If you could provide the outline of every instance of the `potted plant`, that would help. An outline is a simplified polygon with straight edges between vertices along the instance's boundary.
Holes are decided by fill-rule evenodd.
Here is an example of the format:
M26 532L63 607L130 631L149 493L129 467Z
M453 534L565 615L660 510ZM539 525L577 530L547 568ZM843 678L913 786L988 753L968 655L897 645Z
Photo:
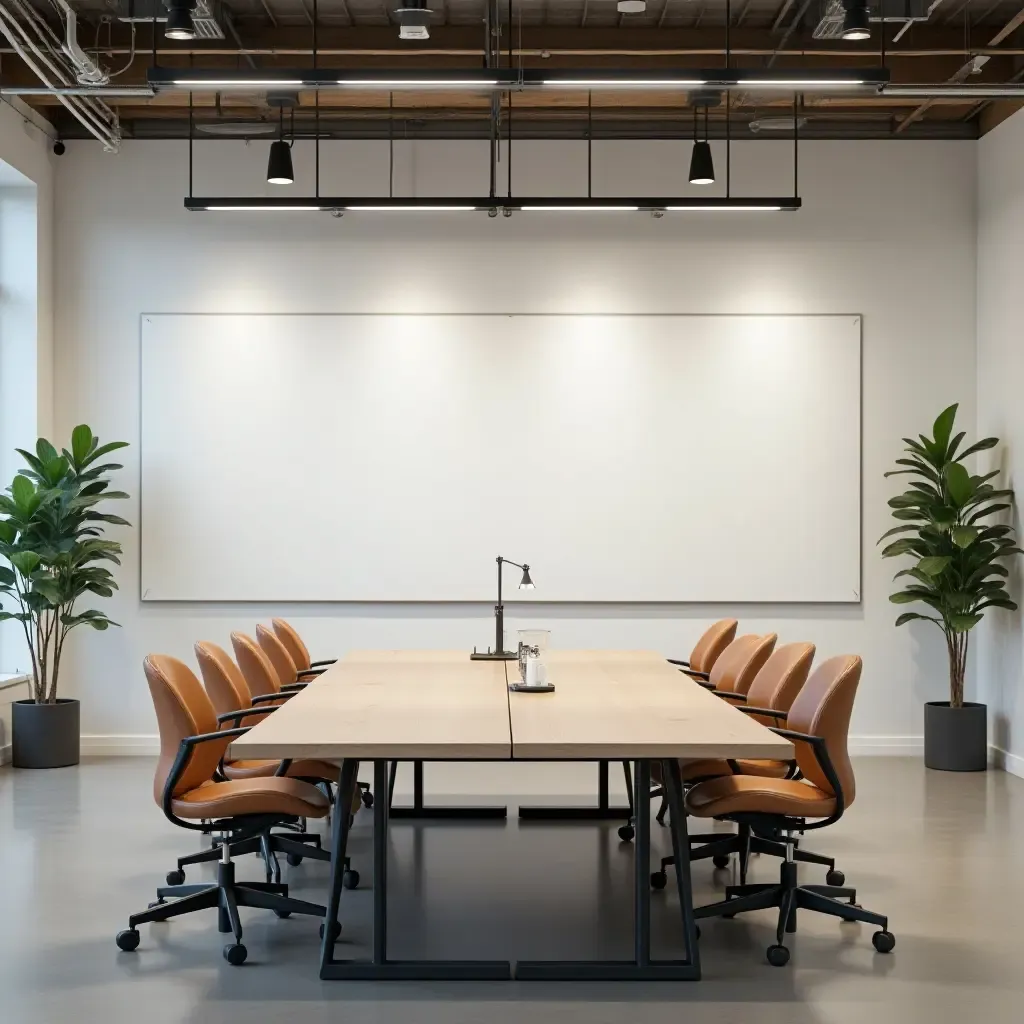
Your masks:
M893 535L903 535L882 549L883 557L912 556L915 564L896 573L894 579L910 577L910 584L889 598L895 604L923 603L926 612L907 611L897 616L896 626L920 619L936 624L945 637L948 655L950 699L925 704L924 740L927 767L955 771L985 770L987 763L987 708L983 704L964 701L964 685L970 632L989 608L1017 609L1006 590L1007 569L1002 560L1019 554L1012 525L992 524L990 517L1011 507L1013 492L990 484L999 471L974 476L964 463L972 454L995 447L999 438L990 437L961 448L966 432L952 433L958 405L945 409L934 422L932 437L903 438L908 457L895 460L899 468L886 473L886 477L905 474L914 478L907 491L889 500L893 517L901 523L886 532L878 543Z
M106 499L128 498L124 492L109 490L109 474L122 466L101 461L112 451L127 446L125 441L101 445L88 426L80 425L72 432L71 449L58 453L50 441L39 439L34 453L18 449L27 464L0 498L0 554L10 565L0 565L0 596L6 608L0 612L0 620L20 621L32 665L31 698L13 703L13 763L20 767L59 767L79 762L79 701L57 697L61 661L68 633L82 624L101 631L115 624L99 610L77 608L85 594L110 597L118 586L103 561L120 564L121 544L103 538L103 524L129 525L124 519L96 509Z

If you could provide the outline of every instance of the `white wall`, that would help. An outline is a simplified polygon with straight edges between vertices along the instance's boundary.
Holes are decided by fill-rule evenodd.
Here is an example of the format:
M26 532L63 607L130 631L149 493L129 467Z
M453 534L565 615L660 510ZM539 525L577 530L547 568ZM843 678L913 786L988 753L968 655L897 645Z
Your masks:
M54 178L49 138L6 103L0 103L0 487L6 487L23 462L13 448L34 445L37 436L51 432L53 411L53 252ZM18 623L0 623L0 672L23 670L30 666L27 651ZM0 712L0 764L6 759L9 738ZM17 689L16 698L24 697L23 689ZM8 690L5 696L9 699L16 691Z
M1024 115L1017 113L980 141L978 152L978 339L978 427L980 434L999 436L1004 443L992 451L991 468L1002 468L1021 501L1024 478L1024 335L1022 331L1020 283L1024 257L1024 181L1020 175L1024 159ZM991 741L1007 769L1024 776L1024 630L1020 613L996 613L986 618L979 628L978 675L983 698L990 704ZM1016 565L1011 574L1011 595L1022 605L1020 565ZM1013 524L1020 530L1020 505L1014 509Z
M975 418L975 157L973 144L950 142L814 142L800 151L804 210L795 214L544 216L423 215L187 214L180 207L187 183L187 150L181 142L127 142L117 157L91 143L70 143L58 170L58 425L61 436L85 420L104 438L136 441L138 425L138 326L140 311L721 312L864 313L864 598L862 606L549 606L531 610L530 620L550 625L559 646L647 647L684 655L706 622L730 611L750 630L777 630L785 640L812 639L822 655L859 651L867 663L853 726L861 749L911 751L920 747L922 701L941 698L946 687L945 650L926 630L893 629L894 610L887 600L893 567L878 560L874 541L888 526L885 500L894 490L881 475L899 453L900 436L923 429L946 403L960 400L966 426ZM155 725L139 663L148 650L189 657L194 639L226 641L229 631L282 612L299 626L321 658L357 646L470 646L489 642L492 626L488 605L139 605L137 535L124 530L123 589L109 609L125 628L101 634L78 631L67 670L82 699L86 749L149 748ZM672 194L684 177L689 147L678 142L605 142L594 146L594 194ZM486 189L486 144L424 141L397 146L396 192L478 194ZM206 141L196 145L196 195L265 193L266 145ZM581 193L586 184L584 144L520 143L515 150L515 192ZM324 194L387 192L387 144L348 142L323 146ZM791 187L790 144L759 142L734 147L733 192L785 193ZM282 525L302 528L294 496L267 497L280 503ZM127 449L123 486L138 493L138 452ZM310 151L296 148L300 191L308 182ZM780 479L778 498L798 501ZM508 628L521 624L513 609Z

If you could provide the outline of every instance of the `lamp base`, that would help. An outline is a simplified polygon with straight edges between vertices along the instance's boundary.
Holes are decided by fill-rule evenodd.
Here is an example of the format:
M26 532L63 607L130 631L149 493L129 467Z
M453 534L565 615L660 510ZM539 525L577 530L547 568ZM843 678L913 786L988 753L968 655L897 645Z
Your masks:
M518 660L518 653L501 651L493 652L489 650L485 652L479 652L475 650L470 654L470 660L496 661L513 661Z

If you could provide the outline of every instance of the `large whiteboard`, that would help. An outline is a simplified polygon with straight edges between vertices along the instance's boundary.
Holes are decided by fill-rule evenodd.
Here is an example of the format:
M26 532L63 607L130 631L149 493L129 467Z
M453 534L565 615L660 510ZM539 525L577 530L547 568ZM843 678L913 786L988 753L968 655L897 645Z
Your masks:
M144 600L385 601L491 601L495 593L495 556L530 562L537 590L517 592L515 570L507 570L506 598L563 602L856 602L860 596L860 318L856 316L504 315L238 315L144 314L141 319L141 595Z

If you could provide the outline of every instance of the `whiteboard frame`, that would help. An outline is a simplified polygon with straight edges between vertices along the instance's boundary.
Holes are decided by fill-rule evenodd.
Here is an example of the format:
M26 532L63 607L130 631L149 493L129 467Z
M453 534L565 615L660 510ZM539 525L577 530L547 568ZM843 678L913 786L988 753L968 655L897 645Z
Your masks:
M855 312L812 313L630 312L565 311L559 312L458 312L302 311L272 312L160 310L140 312L137 340L139 407L136 442L139 454L138 535L139 539L138 582L139 602L149 605L287 606L292 607L301 605L363 607L370 606L477 607L494 603L490 601L437 599L428 601L395 599L336 599L324 598L268 600L263 599L177 598L146 598L143 589L143 546L142 542L143 494L145 482L142 430L145 411L143 397L143 325L148 317L179 316L220 318L244 316L277 317L442 317L478 317L485 316L519 318L543 317L660 318L806 319L853 318L857 322L858 410L857 440L858 448L857 513L858 519L857 596L847 599L804 601L753 601L739 599L662 601L624 601L586 600L518 601L510 597L503 603L527 608L560 607L659 607L859 607L864 603L864 314Z

